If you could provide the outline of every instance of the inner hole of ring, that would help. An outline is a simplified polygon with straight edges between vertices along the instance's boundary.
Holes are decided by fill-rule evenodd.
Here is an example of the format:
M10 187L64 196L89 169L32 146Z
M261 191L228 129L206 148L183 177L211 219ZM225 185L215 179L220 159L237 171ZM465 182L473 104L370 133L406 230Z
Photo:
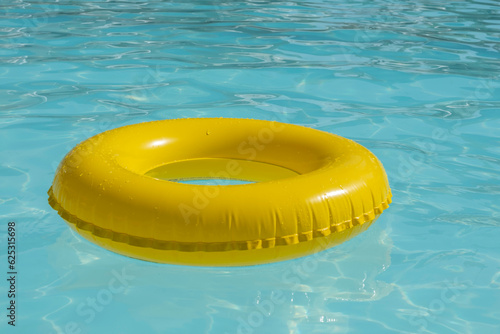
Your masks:
M243 160L223 158L203 158L177 161L158 166L146 172L144 175L158 179L181 183L215 186L235 185L276 180L295 176L300 174L288 168L268 163L250 160Z

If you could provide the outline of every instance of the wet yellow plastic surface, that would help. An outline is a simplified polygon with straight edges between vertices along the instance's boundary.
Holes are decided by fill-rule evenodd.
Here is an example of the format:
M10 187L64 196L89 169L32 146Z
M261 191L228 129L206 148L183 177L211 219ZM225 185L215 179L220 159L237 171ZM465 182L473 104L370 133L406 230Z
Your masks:
M217 118L169 120L137 124L104 132L77 145L61 162L49 193L49 202L78 233L100 246L131 257L158 262L195 265L220 266L250 265L278 261L306 255L334 246L365 230L388 206L392 198L385 171L376 157L364 147L350 140L329 133L294 125L260 120ZM235 179L253 181L257 183L225 186L184 184L173 181L193 178Z

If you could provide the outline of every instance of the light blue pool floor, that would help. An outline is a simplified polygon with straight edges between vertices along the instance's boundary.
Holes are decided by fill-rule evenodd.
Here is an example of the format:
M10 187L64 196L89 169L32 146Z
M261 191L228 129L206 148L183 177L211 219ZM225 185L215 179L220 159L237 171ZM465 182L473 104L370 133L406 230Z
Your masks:
M223 2L201 1L126 1L18 1L0 4L0 214L1 332L34 333L389 333L500 333L500 130L500 56L500 5L494 1L267 1ZM126 124L179 117L236 117L275 120L307 126L351 138L373 151L384 164L394 194L393 204L367 232L340 246L311 257L262 266L237 268L202 268L153 264L116 255L81 239L48 205L46 196L59 161L77 143L97 133ZM7 222L17 223L17 327L11 329L5 316L7 258L6 254Z

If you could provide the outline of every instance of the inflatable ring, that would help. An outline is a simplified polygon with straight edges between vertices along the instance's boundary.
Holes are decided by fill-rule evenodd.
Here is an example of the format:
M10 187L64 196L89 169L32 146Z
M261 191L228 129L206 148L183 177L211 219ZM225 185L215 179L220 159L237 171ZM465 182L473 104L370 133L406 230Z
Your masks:
M49 204L82 236L100 246L130 257L157 262L189 265L228 266L248 265L280 261L310 254L339 244L367 229L390 203L391 194L385 172L379 160L367 149L348 139L314 129L271 121L221 118L200 118L157 121L126 126L101 133L77 145L61 162L49 193ZM218 180L233 179L254 182L245 184L189 184L178 181L185 179L208 179Z

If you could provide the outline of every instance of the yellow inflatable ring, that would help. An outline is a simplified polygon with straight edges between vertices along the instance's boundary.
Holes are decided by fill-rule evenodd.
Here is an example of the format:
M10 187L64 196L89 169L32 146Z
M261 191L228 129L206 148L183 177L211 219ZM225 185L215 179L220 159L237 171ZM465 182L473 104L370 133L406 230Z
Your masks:
M79 234L98 245L118 253L135 258L157 262L193 265L220 266L250 265L284 260L306 255L331 247L347 240L367 229L390 203L391 194L386 175L381 163L370 151L353 141L328 133L300 126L261 120L218 118L201 118L158 121L131 125L104 132L80 143L61 162L49 193L49 203ZM175 181L198 178L237 179L256 182L236 185L204 185L180 183Z

